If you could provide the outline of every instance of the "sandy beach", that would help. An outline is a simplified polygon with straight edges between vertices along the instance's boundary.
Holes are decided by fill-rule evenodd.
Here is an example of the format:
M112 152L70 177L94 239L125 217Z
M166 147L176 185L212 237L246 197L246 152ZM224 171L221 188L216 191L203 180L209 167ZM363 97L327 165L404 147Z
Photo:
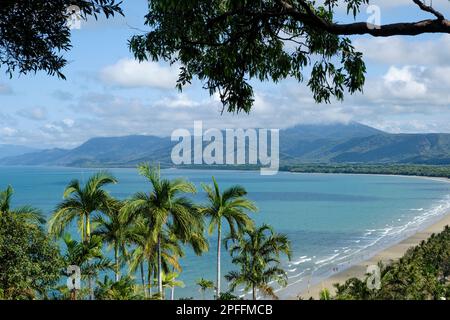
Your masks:
M308 299L311 297L315 299L319 299L319 294L322 289L327 288L333 294L335 293L335 289L332 284L345 282L349 278L353 277L364 278L368 265L375 265L380 261L386 264L403 256L408 249L417 245L424 240L428 239L431 234L443 231L445 226L450 224L450 212L446 212L448 213L440 220L423 230L418 232L406 239L388 248L381 251L371 258L367 260L363 261L316 284L307 289L302 292L298 292L296 296L294 295L288 297L288 299L298 299L299 296L304 299ZM294 285L294 288L290 288L290 292L296 289Z

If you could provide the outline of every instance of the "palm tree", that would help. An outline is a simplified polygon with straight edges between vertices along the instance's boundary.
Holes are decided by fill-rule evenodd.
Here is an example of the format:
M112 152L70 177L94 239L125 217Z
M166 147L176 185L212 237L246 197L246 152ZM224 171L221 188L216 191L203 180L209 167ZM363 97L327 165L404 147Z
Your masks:
M72 239L69 234L64 234L63 239L66 246L66 252L64 256L65 265L69 266L74 265L79 267L81 272L82 277L88 279L88 286L90 298L93 299L93 293L91 281L93 277L97 276L100 271L110 270L112 266L110 260L103 257L102 248L102 240L99 236L94 236L87 242L78 242ZM77 300L77 292L75 289L71 294L71 300Z
M179 274L175 272L171 272L167 273L163 273L163 287L166 288L170 288L171 290L171 300L174 300L174 297L175 287L184 287L184 283L181 281L177 280Z
M205 292L208 290L214 289L215 288L214 283L213 281L204 279L205 278L200 278L202 279L197 280L196 284L198 285L200 289L199 290L201 294L202 298L202 300L205 300Z
M239 285L244 285L246 291L251 289L253 299L256 300L257 296L257 290L261 291L263 295L277 298L272 287L268 284L272 281L276 281L280 286L287 286L287 274L280 266L280 254L286 254L290 261L291 256L290 243L286 235L280 234L276 234L271 226L263 225L255 230L247 230L245 235L242 235L237 238L229 237L226 242L226 247L229 248L233 263L240 266L240 271L232 271L227 274L226 278L230 283L230 287L233 291ZM231 247L227 245L231 239Z
M221 241L222 225L223 219L229 225L230 232L233 236L237 236L237 232L241 232L246 229L251 229L253 223L246 213L247 210L253 212L257 211L257 209L253 202L245 198L247 191L242 187L237 185L226 189L222 194L214 177L212 177L213 183L213 188L208 185L201 185L207 194L209 203L200 209L201 213L210 218L209 228L209 232L211 235L216 227L217 229L217 272L216 293L216 297L220 297L220 289L221 273L220 269L221 263Z
M81 187L80 182L76 180L71 181L64 191L64 199L57 207L52 217L49 222L49 232L54 235L61 236L72 221L77 219L82 241L89 242L91 234L91 215L96 212L106 208L108 204L109 195L102 187L112 183L117 183L117 180L108 172L102 171L90 177L84 187Z
M93 219L93 223L96 227L92 235L97 235L101 237L105 243L109 244L114 251L114 264L115 280L117 283L120 279L120 275L121 257L126 259L128 255L127 250L127 246L133 243L133 239L136 237L131 227L132 220L125 218L121 213L124 203L111 197L108 201L108 206L104 209L103 214L98 216Z
M4 190L0 192L0 217L3 215L13 215L19 218L23 221L30 225L41 225L45 223L45 220L40 210L29 206L22 206L15 209L11 209L11 202L14 192L13 187L9 186Z
M170 180L161 178L159 167L152 168L147 164L142 164L138 166L139 173L149 181L152 187L151 191L147 193L140 192L135 194L127 203L123 211L128 215L139 215L145 218L149 234L150 242L156 243L157 263L158 291L162 296L163 292L162 273L163 275L162 260L162 238L165 232L170 228L177 238L183 241L189 241L191 237L200 227L202 223L191 200L183 196L184 193L196 193L194 185L183 179Z
M141 272L141 280L143 284L145 295L151 297L152 295L152 286L154 275L157 277L158 271L158 256L157 243L152 236L152 231L142 227L142 224L140 230L137 231L135 243L136 247L133 252L130 264L130 273L134 273L139 267ZM161 268L164 273L168 273L172 270L182 271L178 259L184 256L184 252L179 242L174 235L164 232L161 236ZM148 292L145 292L144 264L147 263L147 272ZM164 292L159 293L161 298L164 298Z
M157 276L157 267L158 263L157 254L157 243L152 236L152 230L149 229L145 218L141 216L137 216L134 222L132 231L133 237L133 244L135 248L132 253L129 266L131 274L135 273L139 267L141 275L141 281L145 297L153 295L151 291L152 285L153 273ZM209 249L207 241L202 233L194 232L191 236L189 240L185 242L181 242L173 231L170 225L163 233L161 237L161 254L162 268L163 272L167 273L171 270L175 270L181 273L181 267L178 260L183 257L185 253L181 244L189 245L198 256ZM145 263L147 263L147 271L148 291L147 293L144 273Z
M95 291L95 295L97 299L102 300L134 300L142 298L137 294L135 292L135 286L133 278L129 276L125 276L118 281L111 280L108 276L104 276L103 281L97 281L97 287Z

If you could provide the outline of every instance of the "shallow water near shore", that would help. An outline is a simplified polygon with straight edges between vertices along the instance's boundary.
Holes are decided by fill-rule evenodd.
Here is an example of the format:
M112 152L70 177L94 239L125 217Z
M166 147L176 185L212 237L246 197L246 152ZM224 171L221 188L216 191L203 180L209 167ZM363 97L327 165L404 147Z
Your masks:
M163 175L169 178L184 177L196 184L199 189L201 182L210 183L213 174L223 189L234 184L241 184L248 190L250 199L255 200L260 211L252 216L258 224L265 223L273 225L277 232L287 233L291 241L294 254L291 262L285 261L284 266L288 272L290 285L295 284L295 288L303 288L371 256L375 252L405 238L438 219L450 209L450 184L443 181L410 177L363 175L295 174L282 172L274 176L261 176L258 171L220 171L163 169ZM9 184L15 188L13 206L28 204L41 208L47 216L62 198L63 190L70 180L75 178L85 181L96 169L19 167L0 167L0 189ZM201 257L194 256L188 248L182 262L183 271L180 278L185 284L185 288L176 288L175 297L200 297L195 281L200 278L215 279L215 237L210 237L210 251ZM137 191L149 191L149 186L135 169L110 169L119 180L119 184L107 188L117 198L125 198ZM228 254L223 250L223 274L233 269ZM200 202L205 201L204 193L200 191L194 198ZM286 289L279 292L281 298L286 297ZM238 290L237 295L245 294ZM71 232L77 234L72 227Z

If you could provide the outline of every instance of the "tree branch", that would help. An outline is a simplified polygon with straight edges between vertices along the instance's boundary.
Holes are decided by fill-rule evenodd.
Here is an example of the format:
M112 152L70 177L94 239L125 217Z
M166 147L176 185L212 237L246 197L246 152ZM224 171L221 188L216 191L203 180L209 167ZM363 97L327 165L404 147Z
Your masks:
M378 26L362 22L347 24L332 24L327 29L328 32L338 35L360 35L367 34L378 37L386 37L400 35L404 35L413 36L428 33L450 33L450 20L426 20L410 23L397 23Z
M227 18L239 14L246 15L250 18L256 18L267 19L273 17L289 17L299 22L308 27L320 30L337 35L362 35L366 34L378 37L387 37L401 35L413 36L428 33L450 33L450 21L446 19L443 15L431 7L426 5L421 0L413 0L422 10L429 12L435 15L438 19L430 19L414 22L395 23L383 25L376 25L364 22L357 22L345 24L334 23L326 20L317 15L314 10L306 1L300 0L297 2L301 7L301 11L292 5L289 0L277 0L280 9L269 10L260 12L249 11L242 8L227 12L217 17L210 19L207 24L209 29L215 24L222 22Z
M427 33L450 33L450 21L445 19L443 15L428 6L424 5L420 0L412 0L420 3L421 9L438 16L440 18L433 20L426 20L408 23L396 23L379 26L364 22L358 22L346 24L340 24L328 22L317 15L310 6L306 2L301 0L298 2L301 6L305 13L298 10L286 0L277 0L282 7L282 12L307 26L328 32L337 35L360 35L367 34L378 37L386 37L398 35L408 35L412 36Z
M414 3L419 6L420 9L426 12L428 12L436 16L438 20L445 20L445 19L444 15L436 10L431 6L428 6L424 4L421 0L413 0Z

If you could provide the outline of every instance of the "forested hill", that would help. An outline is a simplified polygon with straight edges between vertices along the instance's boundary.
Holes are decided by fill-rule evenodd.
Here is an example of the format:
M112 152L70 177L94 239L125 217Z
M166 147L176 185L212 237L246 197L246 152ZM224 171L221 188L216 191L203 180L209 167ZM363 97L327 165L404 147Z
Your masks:
M280 131L280 153L281 165L290 165L300 163L370 163L450 164L450 134L391 134L357 123L341 124L300 125ZM127 136L121 137L93 138L76 148L68 150L62 149L52 149L11 156L0 155L0 165L47 165L70 166L133 166L142 161L157 162L167 165L171 165L170 156L172 148L176 142L172 142L169 137L143 136Z

